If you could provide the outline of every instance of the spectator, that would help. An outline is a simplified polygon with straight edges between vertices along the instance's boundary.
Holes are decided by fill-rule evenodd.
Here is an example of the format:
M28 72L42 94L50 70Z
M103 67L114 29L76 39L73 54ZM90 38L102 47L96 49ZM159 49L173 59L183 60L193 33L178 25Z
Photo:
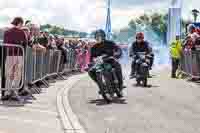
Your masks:
M22 51L18 48L9 48L8 53L4 53L4 58L3 63L5 66L3 65L3 72L6 72L2 74L2 88L6 88L19 87L20 83L22 79L22 74L23 76L22 70L24 66L21 65L23 64ZM4 37L4 41L3 39L4 44L13 44L20 45L25 47L28 43L28 39L25 33L22 29L22 27L24 23L23 19L20 17L16 17L12 22L13 27L4 32ZM18 97L18 92L15 90L10 90L6 91L2 91L2 100L7 100L11 98L11 99L19 101L20 99L19 95ZM13 86L13 82L15 82L15 86ZM19 75L16 76L16 71ZM20 79L15 79L18 77L20 77Z
M48 49L56 50L57 48L55 40L53 35L50 35L48 39Z
M30 29L27 27L22 27L22 29L25 33L26 37L28 41L27 44L29 44L30 40Z
M31 24L30 29L30 41L31 41L30 45L32 48L34 44L38 44L38 39L40 34L40 30L39 26L38 26L35 24Z
M200 51L200 37L198 37L195 42L195 51Z
M67 53L67 50L65 46L64 45L64 37L58 37L57 42L57 46L58 50L60 50L62 54L62 58L61 56L62 61L61 64L65 64L67 61L67 55L66 57Z
M38 39L38 43L44 47L47 48L48 44L48 34L44 32L40 32L40 35Z
M16 17L11 24L15 25L14 26L14 27L8 30L4 33L4 43L11 44L17 44L25 46L27 44L28 40L27 40L25 32L21 29L23 25L24 22L22 18L20 17Z
M29 20L28 19L25 23L25 26L30 26L31 25L31 21Z
M172 71L171 76L172 78L176 78L176 72L178 68L180 61L182 49L180 40L180 36L178 35L177 34L176 39L175 41L171 43L170 50L171 57L172 61Z
M40 27L35 24L32 24L31 29L31 38L32 42L30 46L32 46L32 47L34 51L46 52L46 48L42 45L40 44L41 42L40 41L42 40L38 39L41 37L40 28Z
M193 42L191 36L187 36L183 43L184 50L191 50L191 49L193 46Z

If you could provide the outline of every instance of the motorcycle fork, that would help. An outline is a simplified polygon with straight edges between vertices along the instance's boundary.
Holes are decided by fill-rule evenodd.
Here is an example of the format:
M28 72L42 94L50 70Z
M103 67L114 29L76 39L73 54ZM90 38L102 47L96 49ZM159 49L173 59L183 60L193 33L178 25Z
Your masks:
M116 89L120 89L119 81L116 74L115 70L112 70L112 75L114 80L113 81L113 85L112 88L113 86L113 91Z
M98 83L99 84L99 88L101 92L105 92L105 85L104 82L103 82L102 77L103 77L103 73L100 72L100 73L98 73L98 77L99 79L97 81L99 82L99 81L102 81L101 83ZM101 79L100 79L101 78Z
M111 76L110 72L105 72L104 74L106 77L107 78L105 82L108 82L107 86L108 85L110 85L108 89L107 91L106 89L107 93L108 93L112 95L114 94L114 92L112 82L112 74Z

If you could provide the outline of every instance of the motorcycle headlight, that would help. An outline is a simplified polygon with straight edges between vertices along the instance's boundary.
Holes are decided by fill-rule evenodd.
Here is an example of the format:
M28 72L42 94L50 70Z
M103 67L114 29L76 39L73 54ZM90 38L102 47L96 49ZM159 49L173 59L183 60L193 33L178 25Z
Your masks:
M145 55L144 55L140 58L145 59Z
M148 59L145 60L147 61L145 62L150 63L150 60Z
M147 63L143 63L142 66L144 67L148 67L148 64Z
M139 63L140 60L136 60L136 63Z

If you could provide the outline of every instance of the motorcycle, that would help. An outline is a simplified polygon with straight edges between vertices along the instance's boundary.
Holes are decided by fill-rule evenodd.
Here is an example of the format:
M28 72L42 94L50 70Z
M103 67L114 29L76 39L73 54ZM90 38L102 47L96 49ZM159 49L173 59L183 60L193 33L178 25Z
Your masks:
M138 86L143 85L141 86L147 87L149 74L150 69L151 65L151 60L152 56L150 55L146 55L146 53L144 52L137 52L135 56L134 55L134 59L136 64L136 81ZM141 83L142 81L142 85Z
M101 93L100 93L105 100L106 102L110 103L113 99L115 94L116 94L118 98L124 97L123 96L122 91L120 89L119 83L118 79L116 75L116 71L112 66L111 64L105 62L104 60L111 58L114 59L114 57L107 57L104 55L96 58L94 62L95 62L91 69L94 69L96 73L97 77L97 79L99 87Z

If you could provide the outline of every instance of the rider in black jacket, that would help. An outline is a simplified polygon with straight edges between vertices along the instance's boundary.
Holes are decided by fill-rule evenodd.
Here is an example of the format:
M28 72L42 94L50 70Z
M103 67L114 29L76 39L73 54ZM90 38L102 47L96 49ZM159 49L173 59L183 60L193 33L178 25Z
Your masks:
M146 52L148 54L151 52L150 47L148 42L144 40L144 34L141 32L140 32L136 34L136 41L134 42L133 43L130 49L130 57L134 56L137 52ZM131 73L130 77L133 78L135 77L136 67L135 69L136 65L136 62L134 61L133 60L131 69Z
M97 30L95 34L95 38L97 41L97 42L91 49L91 54L90 61L93 62L93 59L96 57L103 55L112 56L116 58L120 58L122 54L122 52L121 50L114 42L106 40L106 35L104 31L102 30ZM113 66L112 67L116 69L116 74L119 81L120 88L123 89L123 82L122 69L120 64L117 60L113 59L109 59L105 61L109 63ZM91 70L88 72L91 78L98 84L96 76L96 72Z

